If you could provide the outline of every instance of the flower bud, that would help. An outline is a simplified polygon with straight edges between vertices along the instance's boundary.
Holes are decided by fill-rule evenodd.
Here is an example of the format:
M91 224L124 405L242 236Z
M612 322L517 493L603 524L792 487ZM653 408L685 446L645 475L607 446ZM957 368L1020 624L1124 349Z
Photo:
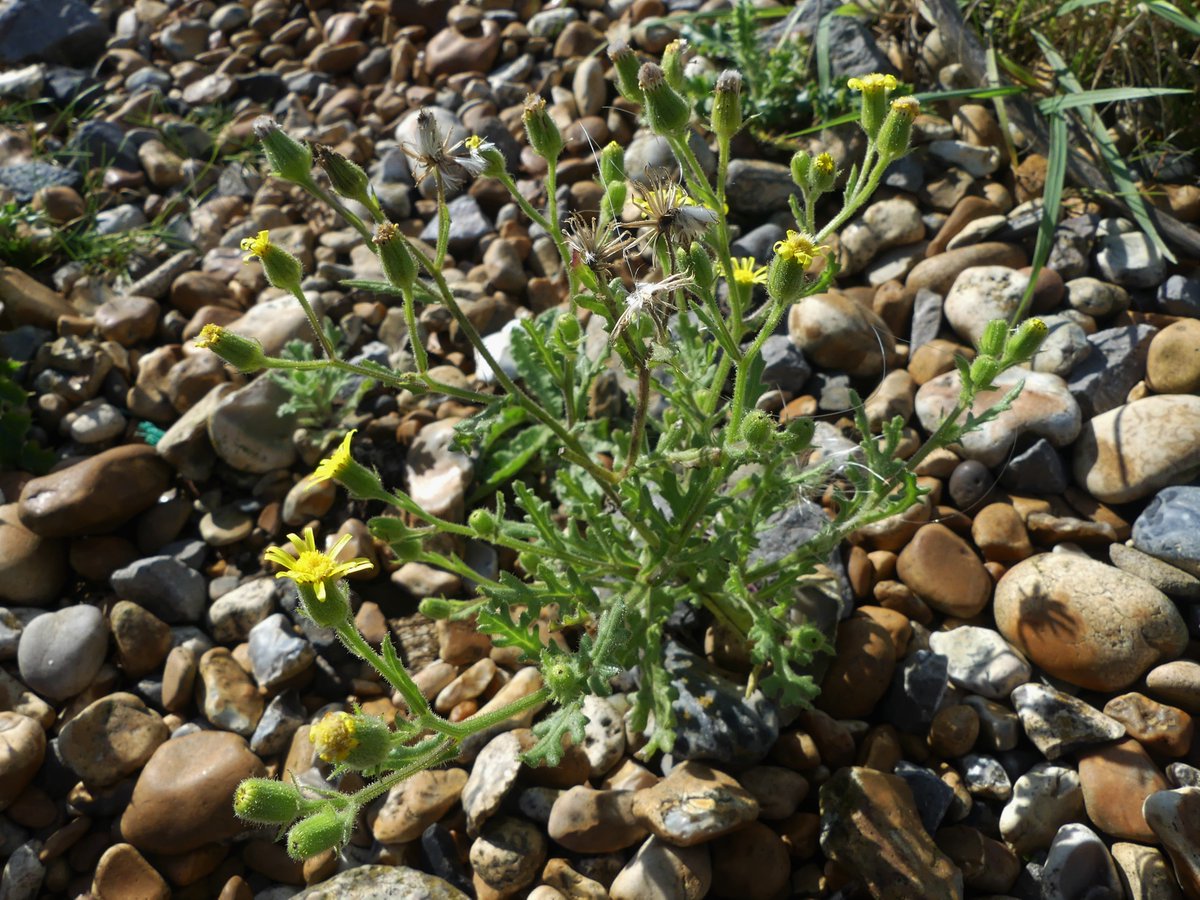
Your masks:
M1032 318L1023 322L1009 338L1005 346L1002 358L1002 364L1005 368L1028 361L1038 351L1048 332L1048 328L1045 322L1038 318Z
M384 222L377 226L374 239L383 271L389 283L406 291L411 291L415 282L417 271L416 263L400 235L397 226L390 222Z
M551 340L555 350L566 358L572 359L576 357L579 345L582 338L582 329L578 320L574 314L567 312L557 318Z
M287 839L287 850L290 857L296 860L304 860L340 846L349 840L353 826L353 806L344 812L338 812L328 806L295 824L289 831Z
M369 770L380 766L386 759L391 749L393 733L382 717L364 714L360 711L353 714L355 744L341 762L349 768L356 770Z
M287 825L294 821L300 813L303 801L299 791L295 786L277 780L264 778L248 778L239 783L234 796L234 813L245 821L255 824Z
M920 110L919 100L911 96L903 96L892 101L891 108L883 122L878 135L879 150L884 157L896 158L907 152L911 138L912 124Z
M624 163L624 148L615 141L610 141L602 150L600 155L599 172L601 182L607 186L616 183L624 184L625 180Z
M776 432L775 423L768 414L760 410L752 409L746 413L741 426L741 437L751 448L760 449L765 448Z
M523 114L523 119L530 145L538 155L549 161L556 161L562 153L564 144L560 130L546 110L546 101L533 93L526 97Z
M1001 370L1001 365L999 360L993 357L985 355L979 355L971 363L969 369L970 377L973 387L977 390L986 390L990 388L994 379Z
M196 348L209 349L222 359L242 372L249 373L259 371L267 365L267 360L259 340L242 337L218 325L207 324L202 329L195 344Z
M602 208L608 220L618 220L626 200L628 189L626 182L622 181L612 181L607 184L603 198L603 204Z
M263 230L253 237L241 240L241 249L247 251L245 262L257 257L261 262L268 281L274 287L294 294L299 293L303 270L298 259L269 240L269 231Z
M420 612L427 617L434 620L448 620L454 611L454 607L452 603L444 598L438 597L425 597L420 602L418 607Z
M791 176L793 181L797 186L806 187L809 183L809 174L813 164L812 156L803 150L798 150L793 156L790 163Z
M861 77L849 79L847 86L852 90L862 92L862 104L860 122L869 139L874 140L878 134L887 112L887 95L899 85L894 75L875 73Z
M687 254L686 267L691 272L694 282L705 291L712 291L716 276L712 260L708 251L703 244L698 242L693 242Z
M367 174L361 167L333 149L321 144L314 144L313 149L314 159L327 176L334 191L341 196L371 207L371 198L369 192L369 179Z
M781 443L786 451L792 453L798 453L810 447L815 430L815 424L811 417L800 417L789 420L782 435Z
M721 138L728 139L735 135L742 127L743 118L740 94L742 78L736 70L726 70L721 73L716 82L711 118L711 130Z
M668 84L661 68L653 63L644 63L639 71L638 82L644 94L644 111L647 123L653 132L661 136L682 136L690 118L690 109L686 101Z
M478 536L486 538L496 534L497 524L495 516L490 510L483 508L478 508L469 515L467 524Z
M399 562L407 562L415 560L421 554L423 533L406 525L401 519L393 516L378 516L368 521L368 528L371 534L388 545Z
M610 44L609 56L614 65L618 90L626 100L639 104L643 104L644 96L638 80L639 64L636 54L625 41L616 41Z
M350 605L344 588L340 583L332 582L325 585L324 599L318 597L316 589L312 584L297 583L297 589L300 602L299 609L301 613L321 628L336 628L351 620L352 616Z
M259 116L252 124L252 130L262 145L266 157L275 175L297 184L307 184L312 182L311 172L313 159L311 148L288 136L270 116Z
M670 42L662 53L661 66L667 82L673 89L680 92L684 91L684 59L688 48L686 40L677 39Z
M822 152L813 161L808 174L810 190L817 195L828 192L833 189L836 179L836 167L832 156L826 152Z
M996 358L1001 357L1008 335L1008 328L1004 319L994 319L987 323L979 342L979 353Z

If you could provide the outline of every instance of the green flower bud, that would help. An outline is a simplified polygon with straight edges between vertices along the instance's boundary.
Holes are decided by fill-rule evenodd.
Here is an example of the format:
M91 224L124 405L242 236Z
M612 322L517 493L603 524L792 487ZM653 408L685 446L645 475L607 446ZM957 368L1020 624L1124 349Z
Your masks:
M562 153L564 144L560 130L546 110L546 101L533 93L526 97L523 114L523 119L530 145L538 155L549 161L556 161Z
M653 132L661 136L681 136L686 128L690 117L690 109L686 101L668 84L661 68L653 63L644 63L639 71L638 82L644 94L644 112L647 123Z
M255 258L260 260L269 283L276 288L295 294L301 291L300 284L303 273L302 267L298 259L269 240L269 230L261 230L253 237L247 237L241 241L240 248L248 253L243 261L248 262Z
M267 360L260 342L256 339L247 339L214 324L207 324L202 329L195 344L197 348L208 349L240 371L247 373L259 371L266 366Z
M786 451L792 453L798 453L810 447L815 430L815 422L809 417L800 417L789 420L783 433L781 442Z
M556 319L552 340L555 350L567 358L575 358L582 336L582 329L578 320L574 315L568 312L561 315Z
M1039 349L1048 332L1048 328L1044 321L1038 318L1032 318L1023 322L1009 338L1004 348L1002 359L1002 364L1005 368L1028 361Z
M741 438L751 447L757 449L764 449L776 433L775 423L768 414L760 410L754 409L746 413L741 426Z
M435 620L448 620L454 612L454 607L452 603L444 598L436 597L424 597L419 604L419 611L428 618Z
M613 181L608 183L604 194L602 207L608 220L615 220L619 218L627 197L627 184L623 181Z
M696 284L704 290L711 291L715 282L716 276L712 260L706 248L699 242L693 242L687 255L686 266L691 273Z
M680 38L670 42L664 50L661 59L661 67L667 82L675 91L684 92L684 60L687 50L687 42Z
M290 857L298 861L310 858L331 849L341 846L349 840L353 827L353 806L343 813L327 807L293 825L287 836L287 850Z
M818 155L813 161L808 174L810 190L815 194L820 194L828 192L834 187L837 175L836 166L832 156L826 152Z
M880 152L884 157L897 158L907 152L910 142L913 122L920 111L919 101L911 96L903 96L892 101L891 108L883 122L878 135L878 144Z
M327 176L334 191L342 197L358 202L369 207L373 204L369 192L369 179L367 173L358 165L339 153L324 145L317 144L313 146L314 159Z
M350 769L359 770L367 770L376 768L384 762L391 750L393 733L382 717L356 712L353 717L353 731L355 743L341 762Z
M483 508L478 508L469 515L467 524L478 536L486 538L495 535L497 528L497 522L495 516L490 510Z
M601 182L608 187L617 182L623 186L625 182L624 161L624 148L615 141L610 141L602 150L600 156L599 170Z
M518 554L517 559L517 563L524 572L528 574L533 574L537 569L539 564L539 560L536 554L525 551Z
M995 319L988 322L979 342L979 353L996 358L1001 357L1008 335L1008 328L1004 319Z
M645 99L638 80L639 64L636 54L625 41L615 41L610 44L609 56L614 65L618 90L626 100L641 105Z
M381 266L389 283L403 290L410 291L415 283L417 272L417 265L399 233L397 226L390 222L384 222L377 226L374 241L379 255Z
M345 589L340 583L331 581L325 584L323 599L318 596L316 588L313 584L298 582L297 587L300 604L299 608L301 613L317 625L324 628L336 628L351 620L352 613Z
M790 163L791 175L794 183L798 186L803 187L807 187L809 183L809 174L813 164L812 156L803 150L798 150L793 156Z
M996 358L980 354L971 364L969 370L972 384L976 390L986 390L990 388L994 379L1001 370L1001 364Z
M742 127L743 117L740 97L742 78L736 70L726 70L721 73L716 82L711 118L711 130L721 138L728 139L735 135Z
M887 112L887 95L899 85L895 76L876 73L859 78L851 78L846 85L851 89L862 93L862 105L860 122L869 139L874 140L878 134Z
M234 796L234 813L245 821L255 824L287 825L294 821L300 813L304 802L299 791L296 787L277 780L264 778L248 778L239 783Z
M311 172L313 159L312 152L309 147L287 135L270 116L261 116L253 121L252 128L255 135L261 143L266 157L275 175L297 184L309 184L312 180Z

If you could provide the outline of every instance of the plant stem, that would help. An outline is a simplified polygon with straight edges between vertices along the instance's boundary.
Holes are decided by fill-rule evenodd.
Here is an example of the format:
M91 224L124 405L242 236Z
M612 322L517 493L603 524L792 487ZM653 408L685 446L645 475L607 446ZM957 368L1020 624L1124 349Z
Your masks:
M337 361L338 358L332 345L322 326L319 318L314 309L308 301L302 289L298 285L292 291L293 295L300 303L324 353L329 361Z

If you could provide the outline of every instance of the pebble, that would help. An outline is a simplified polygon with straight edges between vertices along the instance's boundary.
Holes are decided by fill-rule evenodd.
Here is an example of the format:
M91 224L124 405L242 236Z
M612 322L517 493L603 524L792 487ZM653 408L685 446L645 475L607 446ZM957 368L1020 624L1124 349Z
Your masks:
M1147 822L1171 859L1178 882L1184 889L1188 897L1200 896L1200 787L1185 787L1174 790L1164 790L1151 794L1144 803L1144 813Z
M311 666L316 656L313 646L303 637L295 633L291 620L284 613L275 613L257 624L250 631L248 637L248 652L255 681L262 690L270 692L291 681ZM200 669L203 675L203 658Z
M1191 599L1200 599L1200 578L1172 565L1166 563L1134 547L1119 543L1109 544L1110 560L1119 568L1142 579L1172 597Z
M626 748L626 740L623 717L607 699L590 694L583 702L583 711L589 720L584 731L584 738L580 746L588 758L591 778L601 777L614 768L624 755Z
M250 580L217 598L209 607L206 616L207 631L219 643L233 644L246 639L254 627L267 618L278 605L282 592L282 582L273 578L261 577Z
M939 295L946 296L957 278L966 269L983 266L1003 266L1016 269L1027 265L1025 253L1019 248L1009 244L997 242L985 242L940 253L920 262L910 271L905 280L905 286L912 291L925 288Z
M1113 743L1081 750L1078 759L1080 781L1088 816L1098 829L1113 838L1149 843L1155 843L1155 834L1147 824L1142 811L1144 799L1157 791L1166 791L1169 786L1164 776L1139 743L1130 736Z
M207 601L207 589L203 575L171 556L159 555L141 559L114 572L110 580L113 590L120 598L137 604L169 624L191 623L200 621Z
M104 443L120 435L125 431L126 420L118 408L100 398L93 398L77 407L63 418L60 425L60 430L80 444L87 445Z
M1195 394L1200 392L1200 319L1182 319L1164 328L1155 335L1151 342L1147 359L1147 383L1157 394Z
M1139 231L1129 233L1109 234L1100 238L1097 244L1095 259L1097 269L1103 279L1128 288L1156 288L1163 280L1166 273L1166 262L1150 238Z
M1066 299L1071 308L1096 318L1103 318L1125 310L1129 305L1129 294L1122 287L1090 277L1079 277L1065 282Z
M950 630L930 635L929 646L932 651L946 657L948 661L948 676L953 683L962 688L992 699L1006 698L1017 686L1029 681L1032 673L1028 663L995 630L973 626L961 626Z
M1015 565L998 581L994 601L994 615L1001 634L1033 663L1055 677L1087 689L1112 691L1126 688L1155 664L1178 657L1187 644L1186 626L1175 607L1166 596L1148 584L1120 570L1079 555L1056 553L1038 555Z
M854 300L834 291L810 296L792 306L788 315L788 335L805 356L817 365L857 376L877 375L882 372L886 359L894 349L894 339L883 320L868 308Z
M854 876L873 896L895 898L915 896L961 900L963 893L962 874L949 858L939 850L923 827L910 790L901 778L860 767L846 767L838 770L820 789L821 847L827 858Z
M1088 340L1088 334L1082 326L1072 318L1065 315L1046 315L1041 318L1048 330L1041 346L1028 365L1034 371L1050 373L1066 379L1079 363L1088 357L1092 352L1092 347Z
M21 634L18 650L18 665L22 681L39 694L53 701L65 700L77 694L89 685L100 670L105 658L108 640L108 632L102 613L96 607L81 604L39 616L27 623Z
M46 702L33 693L21 682L12 676L4 669L0 667L0 707L29 718L38 723L46 730L53 725L57 714Z
M883 626L867 618L853 618L840 623L838 628L834 656L821 683L821 692L816 701L817 707L840 717L851 718L863 717L870 713L889 688L896 661L896 650L889 633Z
M196 682L197 705L207 720L216 727L247 737L252 735L263 713L264 701L253 681L226 648L214 648L205 652L200 658L197 671L200 680Z
M899 555L896 565L900 580L933 608L948 615L966 618L976 615L985 607L992 595L993 581L969 544L941 523L923 525Z
M446 815L459 799L468 780L468 773L459 767L439 770L427 770L418 773L391 788L377 812L368 821L375 838L384 844L400 844L418 839L425 830Z
M775 831L762 823L754 822L742 829L714 841L712 849L713 890L720 896L734 896L748 900L775 900L788 884L791 873L791 861L785 843Z
M47 871L40 858L42 847L41 842L35 840L23 844L14 851L5 864L0 880L5 890L5 900L35 900L39 895Z
M656 836L650 836L617 875L609 889L610 900L702 900L709 892L712 882L712 870L709 847L703 846L677 846Z
M634 814L635 791L619 790L597 790L582 785L573 787L559 795L551 808L547 825L548 834L553 841L576 853L597 854L616 852L640 842L647 836L647 831Z
M1074 449L1074 473L1076 482L1103 503L1124 503L1146 497L1163 487L1189 479L1200 464L1200 397L1189 395L1147 396L1097 416L1084 425Z
M477 833L483 824L498 811L504 799L515 784L522 767L520 756L523 748L517 735L507 732L494 738L480 751L474 761L469 777L462 790L462 806L467 818L467 833Z
M657 836L679 847L690 847L734 830L757 817L759 810L755 799L729 775L689 759L675 768L657 785L634 792L633 815L646 827Z
M283 753L287 750L296 731L306 723L308 716L294 691L287 690L271 699L261 717L250 740L250 749L261 757L265 757Z
M1171 315L1194 317L1200 314L1200 279L1186 277L1180 274L1175 274L1167 278L1159 287L1157 293L1157 301L1162 311Z
M1012 799L1003 807L999 822L1000 833L1015 851L1024 856L1049 847L1062 825L1084 817L1083 795L1078 773L1073 769L1047 762L1036 764L1018 778L1013 786Z
M146 900L170 900L171 891L165 880L130 843L118 843L109 847L97 862L92 884L92 892L98 900L115 900L122 897L135 897Z
M155 670L163 661L171 648L171 632L169 626L156 616L134 603L122 600L114 604L109 614L109 623L117 653L117 660L130 678L139 678Z
M19 516L19 506L15 503L0 505L0 601L31 606L42 606L56 599L66 580L66 556L63 544L55 539L41 537L23 524Z
M406 900L468 900L468 896L441 878L406 866L388 865L361 865L339 873L328 879L294 894L287 894L294 900L375 900L380 897L394 897Z
M1133 546L1144 553L1178 568L1195 577L1200 574L1200 486L1180 486L1161 489L1134 522L1132 536Z
M978 754L968 754L961 758L960 765L964 784L971 795L982 799L1004 802L1011 798L1012 786L1007 773L998 760L990 756Z
M245 386L222 397L209 415L207 429L213 448L220 459L238 471L259 474L290 467L297 457L292 435L296 427L295 415L277 416L278 408L288 400L289 394L271 378L259 377Z
M945 297L943 308L947 320L959 336L973 345L977 344L988 322L993 319L1010 317L1017 308L1029 282L1029 275L1005 266L991 265L966 268L957 276Z
M249 749L244 739L234 734L218 731L202 731L171 739L159 747L143 769L134 787L132 797L120 818L121 836L143 852L174 854L186 853L211 842L224 840L240 832L243 826L235 819L229 799L239 782L245 778L266 776L265 766Z
M26 788L42 766L46 748L46 737L41 725L33 719L12 711L0 711L0 810L6 809Z
M1054 760L1077 750L1123 737L1127 730L1121 721L1097 710L1083 701L1050 687L1033 683L1022 685L1012 692L1012 701L1027 736L1047 759Z
M1192 660L1180 659L1153 668L1146 676L1146 685L1148 692L1163 701L1179 707L1192 715L1200 715L1200 664Z
M129 693L115 693L96 701L85 708L64 726L58 738L58 752L63 762L77 774L90 790L110 787L141 768L159 746L169 738L169 729L158 714L148 709L141 699Z
M1063 825L1055 836L1043 867L1041 897L1045 900L1073 900L1077 898L1100 897L1121 898L1124 894L1115 865L1104 843L1096 833L1083 824L1073 823Z
M477 888L482 884L488 889L488 893L480 892L483 896L510 896L533 882L545 861L548 843L540 828L525 820L501 815L488 821L470 848L470 859Z
M1055 447L1067 446L1080 434L1081 413L1065 382L1057 376L1015 367L1000 374L994 381L1000 391L979 393L971 411L977 416L985 411L1018 382L1024 382L1024 387L1009 409L962 438L960 456L978 460L992 469L1005 462L1019 438L1028 435L1042 436ZM925 382L917 391L915 409L923 428L932 433L955 405L962 386L958 371L951 371Z
M68 467L30 481L22 491L18 511L22 525L42 537L71 537L109 532L152 506L169 484L170 467L158 457L153 447L137 444L128 444L104 451Z
M1156 702L1136 691L1112 698L1104 707L1104 714L1123 724L1128 734L1139 741L1148 750L1159 755L1177 757L1186 755L1191 748L1195 727L1193 718L1182 710Z
M1118 868L1122 883L1130 900L1183 900L1172 867L1162 853L1156 848L1125 842L1114 842L1110 849Z
M474 476L474 465L469 456L451 448L458 419L442 419L423 428L414 440L407 453L405 464L405 478L407 491L417 505L430 514L460 522L464 514L466 491Z
M1076 365L1069 376L1068 387L1079 405L1086 420L1124 405L1129 394L1144 377L1150 342L1158 330L1149 325L1140 324L1100 330L1087 337L1092 352Z
M980 722L980 733L976 743L982 748L1000 752L1011 750L1018 745L1021 730L1019 717L1007 707L983 697L971 695L964 698L962 702L976 711Z
M969 752L977 740L980 730L980 719L978 714L972 707L962 704L954 704L940 709L929 726L929 746L936 754L944 758L954 758Z

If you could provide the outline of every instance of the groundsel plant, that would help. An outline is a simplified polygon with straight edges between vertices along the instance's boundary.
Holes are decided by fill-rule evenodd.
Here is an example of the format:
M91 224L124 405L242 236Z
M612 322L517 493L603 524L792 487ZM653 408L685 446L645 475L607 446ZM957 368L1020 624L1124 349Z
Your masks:
M927 443L905 460L897 459L903 421L895 419L874 436L858 404L859 464L834 470L837 460L807 465L815 424L805 417L781 424L760 409L762 348L791 306L829 287L836 272L828 240L870 198L888 165L906 152L918 105L887 76L871 75L850 82L861 92L866 158L848 171L834 217L818 228L818 207L833 194L839 175L831 157L797 152L792 160L795 224L765 261L733 257L725 194L731 140L743 125L739 75L725 71L717 81L710 122L695 122L678 73L680 47L669 48L663 66L640 62L627 46L611 50L618 87L675 153L677 173L657 173L631 190L621 148L612 143L599 154L600 215L560 217L555 185L563 138L540 97L527 99L523 118L529 144L546 162L544 210L524 198L495 147L478 137L450 146L431 115L421 115L419 145L411 151L421 178L433 178L440 206L436 247L418 245L385 217L360 167L328 149L307 147L264 118L255 126L273 173L331 204L376 252L387 282L347 281L397 299L408 321L414 369L406 372L338 359L301 287L301 265L262 231L244 245L274 286L297 297L326 356L315 361L268 358L257 343L210 324L198 341L241 370L334 367L406 392L447 396L479 410L457 427L463 447L491 446L499 434L512 460L464 522L433 515L355 458L353 431L313 473L379 509L369 529L401 561L419 561L459 575L477 588L468 599L426 598L420 608L434 618L466 621L537 667L536 688L509 703L454 723L436 714L386 637L377 651L355 627L345 576L370 566L365 560L338 560L341 544L322 550L311 531L265 554L298 589L301 613L335 632L351 653L375 667L408 707L393 723L360 711L332 713L314 725L310 735L318 755L338 772L359 771L367 783L355 793L316 790L269 779L249 779L238 788L234 808L244 820L281 827L292 857L305 858L346 842L360 809L406 776L456 759L465 741L547 708L524 759L531 764L558 764L568 742L583 739L585 697L611 694L614 675L637 670L631 727L646 735L642 758L673 749L675 689L663 664L664 627L679 603L700 607L747 649L753 668L749 681L784 705L805 705L816 695L814 657L831 649L830 636L794 613L798 588L853 530L908 509L922 495L912 471L922 459L1008 407L1013 392L982 414L970 409L999 373L1030 358L1046 328L1034 320L1012 331L999 321L989 325L973 362L962 360L959 404ZM475 176L500 181L530 221L551 237L561 257L565 300L560 308L520 321L511 338L515 372L498 362L456 300L442 272L450 231L445 192ZM417 303L443 305L493 375L495 386L475 389L439 381L418 336ZM831 519L811 541L769 561L755 552L768 522L832 484ZM468 539L488 542L516 564L493 579L471 569L457 551ZM615 372L627 387L624 406L605 416L596 412L592 392ZM719 151L716 180L708 180L687 139L704 126ZM536 451L547 463L537 486L514 479ZM331 191L314 177L314 161L326 174Z

